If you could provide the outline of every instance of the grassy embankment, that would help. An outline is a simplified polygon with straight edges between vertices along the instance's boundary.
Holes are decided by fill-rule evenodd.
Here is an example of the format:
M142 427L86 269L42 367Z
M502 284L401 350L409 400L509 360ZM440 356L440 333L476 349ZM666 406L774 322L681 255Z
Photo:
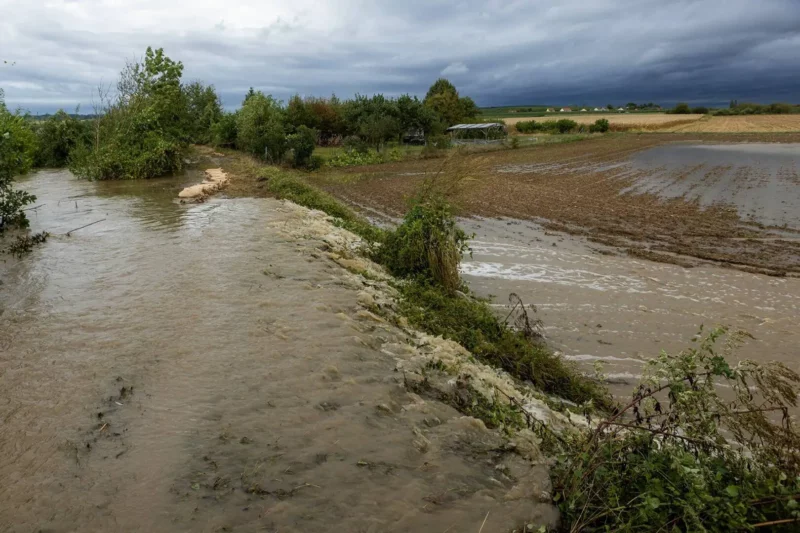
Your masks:
M776 526L793 527L800 518L796 504L800 494L800 437L789 422L788 410L796 404L800 376L779 363L757 364L748 360L733 366L725 361L731 350L744 337L734 332L723 348L715 346L726 330L715 330L698 344L675 355L663 353L646 365L642 383L630 399L610 410L613 404L603 387L579 375L541 343L529 327L511 328L497 318L485 301L472 297L458 278L457 264L468 238L456 226L449 207L426 180L401 225L390 231L375 228L348 207L307 183L305 175L265 166L240 155L231 159L230 172L239 172L266 195L277 196L333 215L339 225L359 234L370 244L366 253L398 278L399 312L418 329L459 342L483 362L503 369L519 380L531 382L541 390L586 405L591 400L600 410L587 407L584 414L593 422L589 428L564 429L558 434L528 416L515 404L474 395L465 400L457 394L443 400L492 427L510 431L530 426L542 439L542 451L556 459L552 467L553 501L562 512L559 531L751 531ZM717 396L720 383L734 398Z
M581 404L590 401L602 408L611 408L612 402L606 389L581 375L550 350L543 342L530 340L524 333L511 328L499 320L486 301L471 295L469 289L458 279L457 264L466 245L466 236L455 228L451 210L440 199L431 197L418 201L409 212L401 226L394 230L385 230L378 228L330 195L310 185L300 173L261 165L241 154L227 152L234 162L226 164L231 171L263 194L289 200L309 208L321 210L334 217L338 225L361 236L369 245L369 256L401 280L397 287L404 298L399 307L411 324L425 332L456 341L485 363L503 369L520 380L532 383L543 392ZM233 184L233 194L240 193Z

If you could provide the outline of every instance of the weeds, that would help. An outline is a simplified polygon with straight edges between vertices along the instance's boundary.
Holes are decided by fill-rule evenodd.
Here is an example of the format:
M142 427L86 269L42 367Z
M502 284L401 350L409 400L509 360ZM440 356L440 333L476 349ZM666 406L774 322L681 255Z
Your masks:
M605 388L582 376L548 348L544 343L532 341L525 332L514 330L498 320L487 301L452 293L435 284L418 281L402 285L400 289L403 299L400 304L400 311L415 327L434 335L439 335L459 343L482 362L502 369L520 380L531 383L539 389L577 403L592 402L595 407L606 410L612 407L613 403Z
M561 511L565 531L748 531L800 521L800 437L791 425L788 409L795 405L800 376L779 363L759 364L748 360L731 367L726 359L745 337L741 334L729 335L722 351L715 346L728 332L722 328L711 331L698 345L674 355L663 354L649 363L643 380L624 407L596 423L591 431L577 431L555 439L541 428L545 451L558 456L553 472L554 499Z
M49 236L49 233L45 232L42 232L31 235L23 235L19 236L9 245L5 251L19 258L32 251L34 246L45 242Z

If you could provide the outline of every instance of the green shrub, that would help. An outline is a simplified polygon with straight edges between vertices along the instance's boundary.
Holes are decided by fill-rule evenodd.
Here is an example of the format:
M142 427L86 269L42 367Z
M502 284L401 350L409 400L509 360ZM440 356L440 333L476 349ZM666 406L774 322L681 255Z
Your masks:
M531 338L524 331L513 329L499 320L487 301L452 293L440 286L423 280L400 286L403 297L401 311L415 327L434 335L439 335L459 343L484 363L500 368L522 381L529 382L544 392L581 404L588 402L601 409L611 409L613 402L604 387L586 378L556 355L542 342Z
M561 119L557 121L536 121L532 120L528 121L521 121L515 124L516 129L521 133L529 134L538 132L554 134L561 134L570 133L578 130L579 126L577 122L569 119Z
M647 364L644 379L624 407L595 422L591 430L577 430L557 437L542 426L536 427L543 439L544 452L558 457L552 472L554 499L562 513L563 530L592 532L685 531L720 532L749 531L783 522L794 531L800 518L800 438L789 421L788 410L796 405L800 376L780 363L759 364L746 360L732 367L725 359L742 336L733 335L723 350L715 346L726 330L717 328L698 344L674 356L664 353Z
M462 255L467 251L467 235L457 226L450 207L442 200L431 200L427 202L415 204L404 217L403 223L387 235L384 243L379 249L377 259L395 275L401 277L418 277L428 279L451 291L461 288L461 284L458 268Z
M610 125L608 119L597 119L594 124L590 125L589 133L604 133L609 131Z
M369 152L370 149L369 144L360 137L356 135L352 135L345 138L342 144L346 151L351 152L355 151L361 154L365 154Z
M376 152L369 151L365 153L354 151L346 151L339 153L330 159L329 159L327 164L331 167L341 167L367 165L384 163L384 159L382 155Z
M322 168L325 164L325 159L321 156L316 155L312 155L309 159L307 166L307 170L316 170Z
M281 163L287 150L286 134L283 122L283 111L279 101L258 91L247 97L237 115L237 148L274 163Z
M22 209L27 205L35 201L36 197L25 191L14 189L13 185L15 176L25 173L32 167L36 148L36 137L25 118L17 113L12 114L6 108L1 89L0 92L0 235L10 226L27 227L28 221Z
M317 132L314 130L303 125L297 127L296 132L287 136L287 148L292 151L292 163L295 168L307 167L316 145Z
M577 129L578 125L575 121L568 119L562 119L557 121L556 126L559 134L564 134L569 133Z
M81 121L60 110L53 115L40 123L34 123L34 127L37 137L37 150L34 162L34 166L57 168L66 166L71 153L78 146L89 146L91 142L91 123L87 121Z
M187 146L187 115L186 96L181 88L182 63L173 61L164 54L162 49L154 50L148 47L143 63L134 63L127 65L120 75L117 100L105 108L103 115L93 123L93 143L91 147L77 147L70 158L70 169L79 177L98 180L150 178L181 170Z
M431 136L428 140L426 146L431 146L437 150L441 150L448 149L452 147L452 142L451 138L447 135L441 134L443 135L439 135Z
M699 107L692 108L691 112L694 114L706 114L710 113L708 108L703 106L699 106Z
M237 127L237 113L224 113L220 118L218 122L214 123L211 128L211 141L215 146L222 147L231 147L235 146L238 134Z
M207 86L196 80L184 87L187 103L187 123L186 127L188 140L193 143L206 144L214 141L214 127L223 117L222 103L213 86Z
M691 110L688 104L686 103L678 103L673 110L668 111L668 113L677 114L690 114Z

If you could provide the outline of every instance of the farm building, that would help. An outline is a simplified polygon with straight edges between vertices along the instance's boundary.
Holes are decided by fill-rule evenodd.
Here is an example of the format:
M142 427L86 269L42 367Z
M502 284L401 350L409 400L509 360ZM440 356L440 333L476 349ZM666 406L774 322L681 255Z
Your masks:
M545 111L548 113L551 113L555 112L555 109L553 108L549 108Z
M620 113L624 113L625 111L625 109L621 107L616 110Z
M569 107L565 107L560 109L560 112L572 112L572 109Z
M498 140L507 136L507 130L505 124L499 123L476 123L474 124L457 124L448 128L445 132L449 133L451 138L454 143L465 142L478 142L478 143Z
M586 108L582 108L581 111L582 112L587 112L587 109Z
M605 111L603 109L596 107L592 111L599 112Z

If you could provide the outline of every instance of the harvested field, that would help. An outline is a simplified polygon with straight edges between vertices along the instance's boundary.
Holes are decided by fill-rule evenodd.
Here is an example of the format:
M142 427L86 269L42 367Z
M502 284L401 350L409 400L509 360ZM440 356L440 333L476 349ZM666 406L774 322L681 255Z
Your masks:
M600 118L609 120L612 130L659 130L684 126L695 122L705 116L700 114L680 115L672 115L661 113L635 114L625 114L619 113L576 115L567 113L558 115L551 115L536 118L524 117L502 119L509 126L521 121L531 120L544 121L564 119L569 119L582 124L591 124Z
M762 165L756 157L725 170L719 165L685 159L674 167L645 165L637 157L646 150L681 140L688 145L715 145L743 142L799 143L800 135L649 135L604 136L579 142L489 153L478 156L483 169L457 199L465 214L545 221L547 228L583 235L594 241L622 248L633 255L682 264L717 263L744 270L780 275L800 275L800 225L792 215L799 207L787 205L795 198L784 194L795 183L797 155L776 166ZM357 168L317 175L314 179L324 188L354 204L398 216L405 210L408 199L426 175L432 175L443 165L442 159ZM675 194L676 188L654 186L668 178L677 183L698 175L700 184L709 183L708 192L695 186ZM761 201L737 207L736 198L759 197ZM770 226L771 220L785 220L786 227Z
M800 115L747 115L745 116L715 116L708 119L670 127L665 127L664 131L679 132L710 132L714 133L727 132L763 132L767 133L786 132L800 132Z

